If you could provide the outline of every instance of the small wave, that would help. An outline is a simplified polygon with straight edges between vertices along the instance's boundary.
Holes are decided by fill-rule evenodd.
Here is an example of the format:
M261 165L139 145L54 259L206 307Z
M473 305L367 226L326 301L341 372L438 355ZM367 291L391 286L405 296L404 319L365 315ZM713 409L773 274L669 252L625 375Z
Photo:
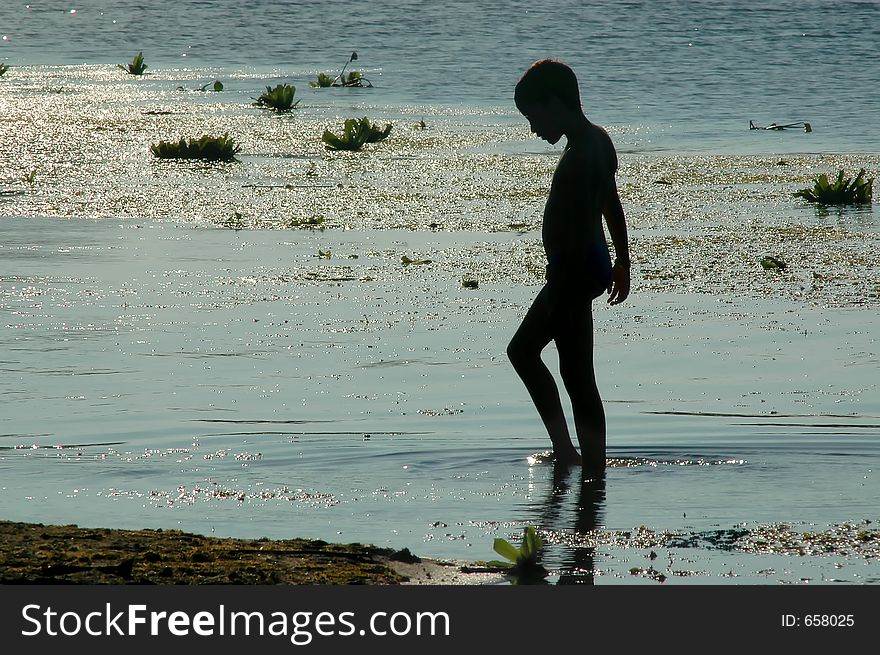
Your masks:
M746 460L737 458L715 459L699 457L695 458L669 458L659 459L643 457L611 457L606 459L606 468L634 468L646 466L650 467L669 466L706 466L729 465L745 465ZM527 462L531 466L554 462L553 451L543 451L527 456Z

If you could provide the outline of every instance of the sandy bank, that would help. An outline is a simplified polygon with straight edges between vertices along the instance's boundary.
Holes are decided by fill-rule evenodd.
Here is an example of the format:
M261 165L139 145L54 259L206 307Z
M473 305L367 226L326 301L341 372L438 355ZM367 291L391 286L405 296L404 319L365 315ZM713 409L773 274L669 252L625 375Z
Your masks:
M0 584L358 584L381 585L416 584L481 584L501 581L501 575L488 573L465 573L461 563L422 559L414 556L406 549L398 551L360 544L330 544L320 540L290 539L283 540L215 538L173 530L126 530L49 525L0 521Z

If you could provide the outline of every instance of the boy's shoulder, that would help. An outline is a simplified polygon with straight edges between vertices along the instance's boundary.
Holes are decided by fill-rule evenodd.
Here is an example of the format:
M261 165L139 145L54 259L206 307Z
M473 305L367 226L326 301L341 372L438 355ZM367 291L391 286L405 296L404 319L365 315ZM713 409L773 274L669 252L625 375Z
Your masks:
M604 169L612 175L616 173L618 166L617 154L611 138L607 131L602 127L591 123L587 138L580 142L572 145L569 150L576 168L586 167L592 169L599 168Z

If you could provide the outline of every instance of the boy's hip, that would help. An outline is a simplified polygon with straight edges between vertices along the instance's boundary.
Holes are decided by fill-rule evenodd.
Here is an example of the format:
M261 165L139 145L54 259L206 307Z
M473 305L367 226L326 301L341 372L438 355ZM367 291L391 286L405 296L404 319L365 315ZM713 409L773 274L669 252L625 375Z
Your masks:
M587 293L593 299L599 296L610 286L612 278L612 264L607 247L601 248L597 247L585 256L574 261L563 262L549 258L545 273L545 278L548 284L563 284L568 291Z

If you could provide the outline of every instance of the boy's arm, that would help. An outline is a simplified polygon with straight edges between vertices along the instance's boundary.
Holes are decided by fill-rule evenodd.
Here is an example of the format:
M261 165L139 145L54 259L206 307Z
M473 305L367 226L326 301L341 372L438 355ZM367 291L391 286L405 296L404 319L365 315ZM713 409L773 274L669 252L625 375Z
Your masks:
M613 304L619 304L626 299L630 291L630 264L627 229L624 213L614 178L612 176L608 197L603 212L614 247L616 256L612 272L612 281L608 290L609 294L608 303Z

